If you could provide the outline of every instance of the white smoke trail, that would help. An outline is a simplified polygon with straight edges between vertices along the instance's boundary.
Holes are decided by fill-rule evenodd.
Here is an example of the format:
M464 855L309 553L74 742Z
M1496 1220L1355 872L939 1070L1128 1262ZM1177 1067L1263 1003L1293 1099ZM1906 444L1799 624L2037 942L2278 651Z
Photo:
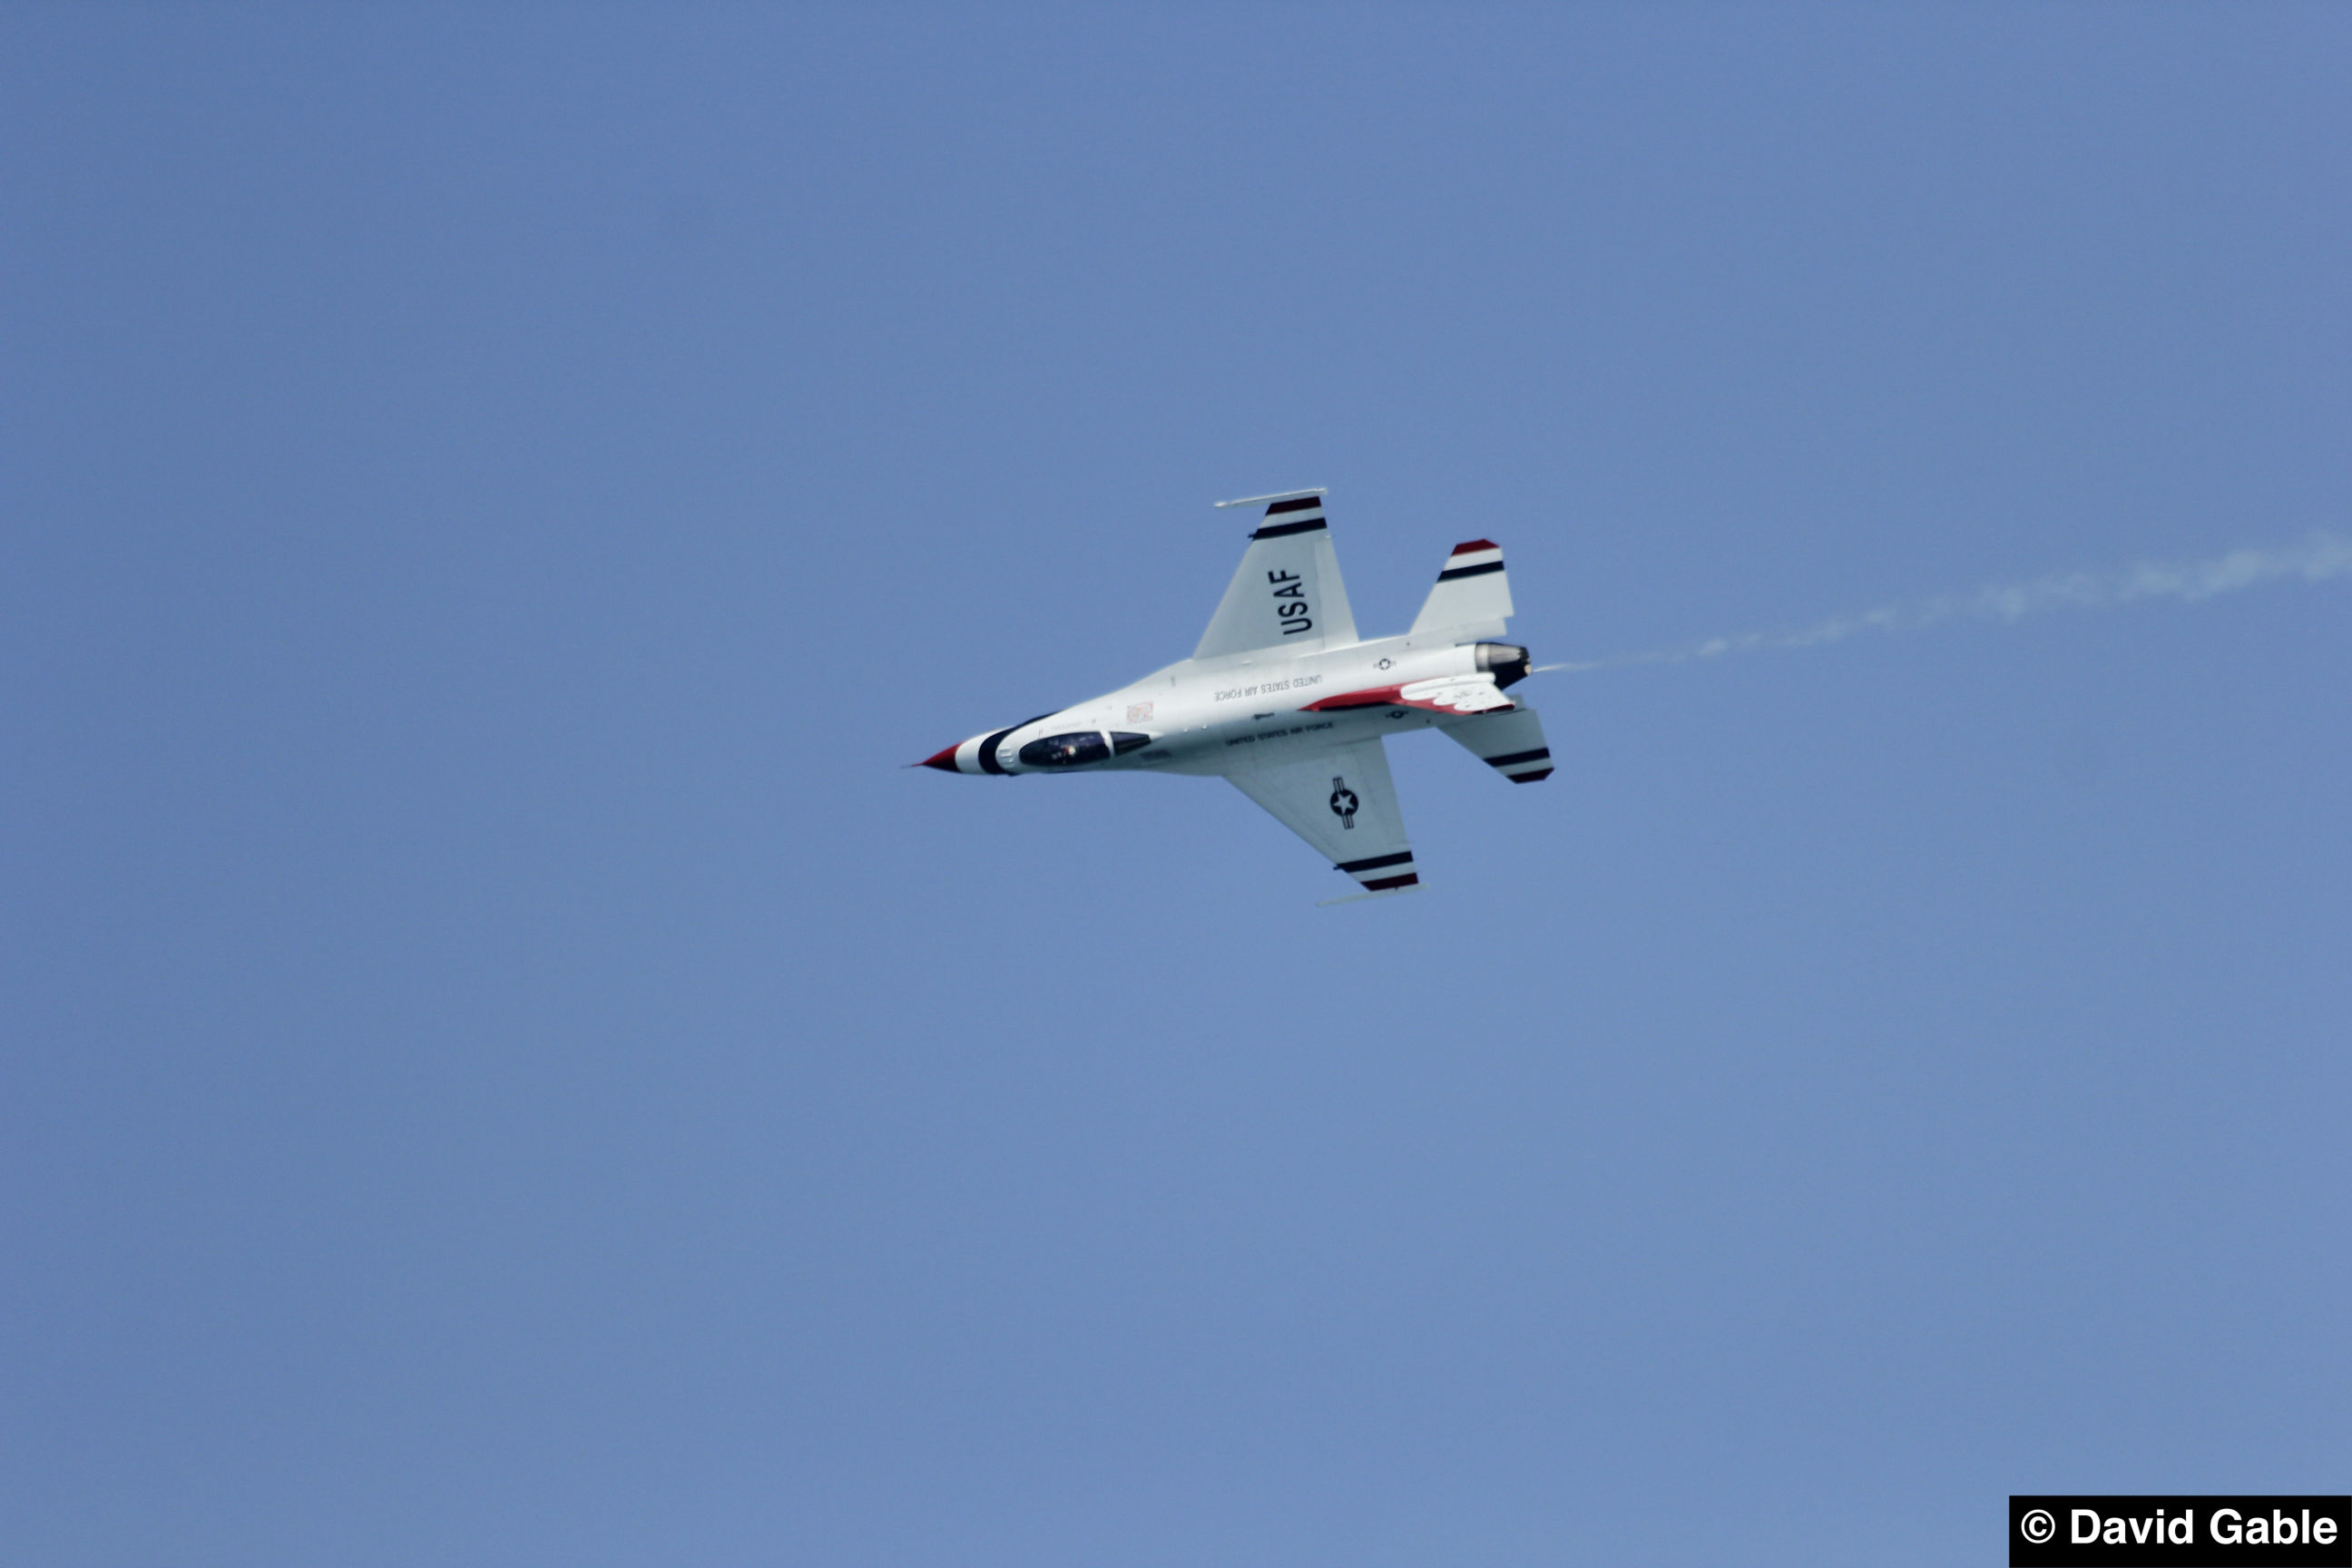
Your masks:
M2010 622L2048 609L2100 607L2155 597L2195 602L2291 576L2315 583L2352 574L2352 542L2315 532L2299 545L2276 550L2242 549L2213 560L2188 563L2144 563L2116 574L2065 574L1958 595L1900 602L1860 614L1837 616L1795 631L1718 637L1690 644L1547 667L1573 673L1643 665L1675 664L1755 651L1822 646L1865 633L1915 630L1953 619L1986 619Z

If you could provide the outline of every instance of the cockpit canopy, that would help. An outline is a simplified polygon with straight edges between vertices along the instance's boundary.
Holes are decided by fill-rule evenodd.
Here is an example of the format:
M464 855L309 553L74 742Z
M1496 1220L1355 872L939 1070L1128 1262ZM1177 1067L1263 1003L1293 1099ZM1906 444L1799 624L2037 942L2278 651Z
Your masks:
M1055 768L1078 766L1104 760L1113 754L1104 736L1098 731L1079 731L1045 737L1022 745L1017 755L1024 766Z
M1099 762L1117 754L1121 756L1152 743L1150 735L1123 731L1108 733L1089 731L1047 736L1023 745L1017 754L1022 765L1041 768L1071 768Z

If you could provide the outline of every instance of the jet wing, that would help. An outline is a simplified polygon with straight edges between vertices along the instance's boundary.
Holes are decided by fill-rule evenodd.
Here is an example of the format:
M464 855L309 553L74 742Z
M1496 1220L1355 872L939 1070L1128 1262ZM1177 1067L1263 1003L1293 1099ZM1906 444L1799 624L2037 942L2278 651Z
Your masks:
M1418 879L1381 738L1373 738L1296 757L1239 764L1225 776L1238 788L1372 893L1418 885Z
M1227 508L1267 503L1263 519L1193 656L1196 660L1276 647L1294 653L1352 645L1358 638L1324 517L1320 490L1217 503Z

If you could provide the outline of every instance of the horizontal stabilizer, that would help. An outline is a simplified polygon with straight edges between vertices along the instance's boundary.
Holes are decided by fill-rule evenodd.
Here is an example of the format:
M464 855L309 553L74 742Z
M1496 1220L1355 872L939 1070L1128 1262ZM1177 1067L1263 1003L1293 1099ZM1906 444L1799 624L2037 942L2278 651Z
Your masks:
M1536 782L1549 776L1554 767L1538 716L1533 709L1522 706L1512 711L1485 715L1442 726L1444 732L1516 784Z
M1455 545L1408 635L1459 630L1465 638L1504 636L1506 620L1514 613L1501 549L1490 541L1480 539Z

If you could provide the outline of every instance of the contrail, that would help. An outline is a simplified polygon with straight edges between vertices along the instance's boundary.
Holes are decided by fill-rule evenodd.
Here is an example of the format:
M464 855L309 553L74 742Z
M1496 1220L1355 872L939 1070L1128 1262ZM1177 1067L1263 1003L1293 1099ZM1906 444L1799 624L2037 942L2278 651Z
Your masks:
M2194 602L2292 576L2314 583L2352 574L2352 542L2316 532L2298 545L2281 549L2242 549L2212 560L2187 563L2143 563L2116 574L2061 574L2017 584L1987 587L1975 593L1899 602L1860 614L1838 616L1793 631L1718 637L1689 644L1546 667L1574 673L1642 665L1675 664L1762 650L1806 647L1838 642L1864 633L1915 630L1954 619L1983 619L2013 622L2029 615L2057 608L2091 608L2158 598Z

